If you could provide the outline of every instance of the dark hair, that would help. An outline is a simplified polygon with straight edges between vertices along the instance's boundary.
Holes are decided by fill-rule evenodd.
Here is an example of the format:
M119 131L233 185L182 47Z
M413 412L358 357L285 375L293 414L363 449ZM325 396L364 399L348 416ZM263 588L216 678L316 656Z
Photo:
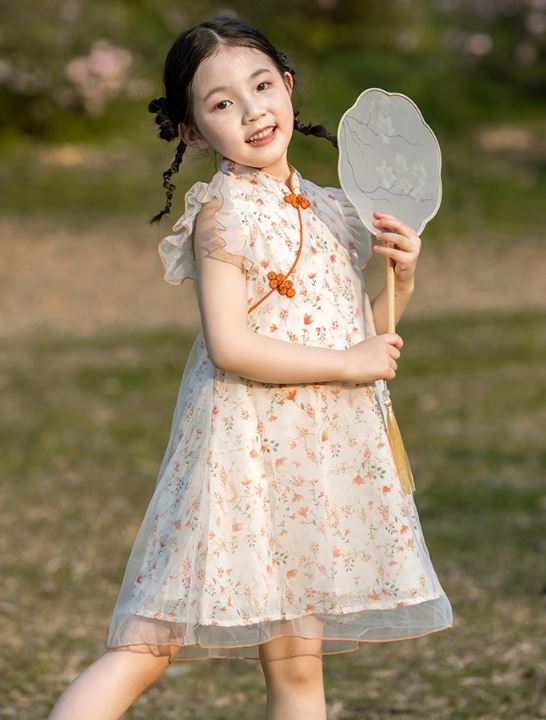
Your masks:
M276 50L261 32L240 19L220 15L196 25L180 34L171 47L166 57L163 76L165 96L153 100L149 103L148 110L156 115L155 121L159 128L158 136L167 141L171 141L179 137L177 127L180 122L195 127L192 111L191 84L196 71L202 61L214 53L219 45L247 47L259 50L271 58L282 76L288 71L296 84L295 71L288 65L285 54ZM166 206L151 219L150 223L156 222L164 215L170 212L173 192L175 187L170 181L172 174L178 171L187 146L180 138L172 164L163 174L163 185L166 189ZM338 148L337 138L322 125L302 124L297 118L300 110L294 110L294 129L306 135L312 135L325 138Z

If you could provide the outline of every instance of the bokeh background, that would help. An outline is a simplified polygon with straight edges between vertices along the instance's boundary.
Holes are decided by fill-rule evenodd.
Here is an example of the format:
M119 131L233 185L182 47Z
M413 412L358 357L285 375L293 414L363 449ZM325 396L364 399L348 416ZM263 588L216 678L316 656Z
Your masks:
M173 211L158 226L147 222L165 204L161 173L169 166L176 147L159 139L147 102L163 93L161 64L179 32L215 14L232 14L256 24L287 56L298 75L294 99L303 122L322 123L334 132L341 116L367 86L405 93L418 104L442 148L443 201L438 214L425 229L414 295L397 329L406 342L391 392L419 491L415 496L431 557L454 608L454 629L411 641L364 645L358 652L324 658L329 719L546 719L546 501L545 478L546 363L546 235L546 0L437 0L433 1L295 0L288 4L168 0L3 0L0 36L0 200L1 210L0 323L1 453L0 718L36 719L46 715L63 688L101 653L128 554L153 491L188 350L200 326L191 280L176 288L163 282L157 244L183 212L185 192L195 180L208 180L215 171L211 160L189 150L177 177ZM259 664L241 659L174 664L130 709L124 718L254 719L263 715L265 692ZM295 133L288 158L304 175L319 184L337 185L337 151L326 141ZM377 256L366 270L370 298L385 284L385 259Z

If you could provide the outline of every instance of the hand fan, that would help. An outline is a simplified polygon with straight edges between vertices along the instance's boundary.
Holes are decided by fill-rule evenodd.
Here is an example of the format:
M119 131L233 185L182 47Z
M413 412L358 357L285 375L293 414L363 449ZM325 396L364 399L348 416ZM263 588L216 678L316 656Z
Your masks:
M400 219L419 235L429 220L436 214L441 202L441 155L439 143L414 102L403 94L390 92L377 88L369 88L361 93L354 104L344 113L339 123L337 135L339 152L338 161L338 174L341 187L369 232L375 234L376 230L372 224L374 211L386 212ZM384 404L387 409L387 431L403 493L407 495L415 490L414 479L393 410L389 391L384 380L383 385ZM388 332L395 332L395 260L387 256Z

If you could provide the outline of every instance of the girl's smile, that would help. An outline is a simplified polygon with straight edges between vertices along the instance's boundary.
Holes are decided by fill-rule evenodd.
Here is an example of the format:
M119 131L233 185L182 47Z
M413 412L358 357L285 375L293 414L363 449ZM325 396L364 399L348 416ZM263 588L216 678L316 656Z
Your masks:
M253 135L247 142L254 147L260 147L264 145L268 144L273 141L276 137L276 126L272 126Z

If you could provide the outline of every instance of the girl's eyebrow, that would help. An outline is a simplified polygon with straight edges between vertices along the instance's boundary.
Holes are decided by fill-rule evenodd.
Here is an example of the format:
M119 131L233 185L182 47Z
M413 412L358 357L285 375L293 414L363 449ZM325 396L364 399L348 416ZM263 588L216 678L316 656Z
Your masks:
M206 102L209 97L216 92L221 91L227 90L230 88L226 86L221 86L214 88L207 93L204 98L202 102ZM257 70L249 76L249 80L253 79L260 74L264 72L268 72L271 70L268 68L264 68Z

